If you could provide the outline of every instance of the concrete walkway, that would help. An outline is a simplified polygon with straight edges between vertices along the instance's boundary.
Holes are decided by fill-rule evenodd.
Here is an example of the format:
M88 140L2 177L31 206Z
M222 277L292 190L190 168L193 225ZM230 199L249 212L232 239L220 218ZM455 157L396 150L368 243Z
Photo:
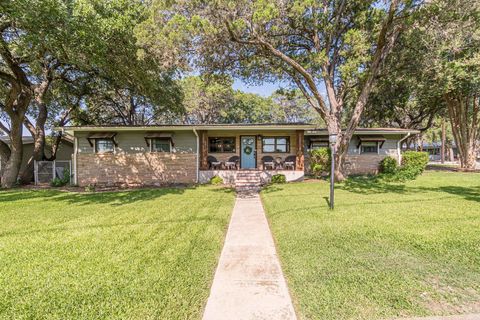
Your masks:
M248 196L237 196L226 238L214 279L210 294L203 317L204 320L223 319L296 319L294 310L284 277L282 273L272 237L259 195L255 194Z

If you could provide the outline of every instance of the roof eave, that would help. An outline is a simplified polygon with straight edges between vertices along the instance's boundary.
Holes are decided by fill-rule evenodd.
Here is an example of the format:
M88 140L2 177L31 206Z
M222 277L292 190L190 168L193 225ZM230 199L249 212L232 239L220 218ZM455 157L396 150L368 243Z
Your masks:
M418 130L411 130L407 129L397 130L375 130L374 129L370 130L355 131L353 135L395 135L402 134L400 135L413 134L417 134L421 132ZM328 133L326 129L321 129L323 130L314 130L308 131L304 134L308 136L321 135L328 135Z
M268 130L272 131L285 130L312 130L316 128L316 125L304 124L299 125L240 125L208 125L176 126L94 126L62 127L55 127L54 130L58 131L62 131L67 133L80 132L116 131L119 132L144 131L181 131L204 130L239 130L243 131L260 130Z

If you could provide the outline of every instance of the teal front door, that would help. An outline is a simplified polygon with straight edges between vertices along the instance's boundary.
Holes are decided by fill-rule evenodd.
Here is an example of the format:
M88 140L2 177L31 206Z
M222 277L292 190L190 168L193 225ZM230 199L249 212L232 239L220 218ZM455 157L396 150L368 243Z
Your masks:
M256 146L255 148L256 137L254 136L241 136L241 168L244 169L255 169L256 167Z

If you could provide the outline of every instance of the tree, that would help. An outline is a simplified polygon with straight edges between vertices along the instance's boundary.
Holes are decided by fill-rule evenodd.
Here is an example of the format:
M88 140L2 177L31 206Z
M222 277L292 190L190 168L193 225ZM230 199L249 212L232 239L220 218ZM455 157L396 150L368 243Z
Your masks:
M184 110L182 123L200 124L215 123L275 123L310 122L319 123L318 115L309 106L302 94L297 90L279 90L267 98L257 94L243 92L232 88L233 79L223 76L190 76L183 79L180 83L184 97L182 102Z
M428 50L425 54L425 59L429 62L428 69L430 73L430 88L437 96L442 98L446 105L453 134L459 154L461 168L474 169L476 165L476 150L478 146L480 118L480 3L464 0L437 0L429 3L424 12L424 19L418 29L424 34L423 41Z
M11 142L9 158L2 179L2 186L9 187L16 182L22 157L22 123L26 127L34 139L34 152L21 179L25 182L30 181L33 168L33 160L45 160L45 127L50 117L59 118L60 124L66 122L72 113L72 105L60 105L59 101L67 102L61 97L68 92L76 90L86 82L108 84L108 92L125 93L131 96L135 107L144 101L160 103L158 96L166 92L173 92L169 97L176 95L171 77L173 73L154 60L144 51L142 59L137 59L137 48L133 31L135 26L145 18L143 1L120 0L111 2L92 0L73 1L69 0L20 0L1 2L0 7L0 45L0 70L1 80L7 84L9 92L3 96L5 102L0 106L7 116L9 127L2 128L9 133ZM73 106L79 108L85 101L78 101ZM112 100L122 100L116 96Z
M431 91L431 78L425 53L428 49L422 43L421 39L422 35L413 27L409 32L402 33L396 45L385 62L384 66L378 76L377 84L372 91L371 96L365 110L365 116L361 123L365 126L378 126L406 128L426 131L434 125L434 120L446 115L446 107L442 98Z
M375 1L309 1L246 1L223 0L219 1L156 0L151 7L151 17L138 31L141 46L152 49L159 57L165 56L165 52L173 50L180 57L176 59L180 64L193 59L197 68L205 70L228 72L233 75L258 82L281 80L289 81L300 90L312 108L318 112L325 123L329 133L338 135L335 176L337 180L343 179L342 169L349 142L358 123L383 62L391 50L404 24L406 17L415 7L415 1L392 0L380 5ZM326 100L321 93L326 90ZM346 130L341 130L346 123Z
M285 89L276 90L271 97L278 111L274 112L275 118L272 122L277 122L292 123L299 122L325 125L324 124L320 116L310 105L300 90L298 89L289 90Z
M232 80L227 77L220 77L214 76L205 78L197 76L190 76L185 78L181 81L181 85L184 96L183 103L185 111L183 118L183 123L197 124L220 123L225 115L228 108L233 104L234 94L232 87Z

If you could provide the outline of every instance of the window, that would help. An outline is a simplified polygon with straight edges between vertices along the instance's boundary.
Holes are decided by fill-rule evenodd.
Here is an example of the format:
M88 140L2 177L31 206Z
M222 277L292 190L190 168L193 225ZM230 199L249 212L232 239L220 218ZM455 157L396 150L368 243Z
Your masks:
M155 138L151 139L151 152L171 152L171 140L167 138Z
M361 144L361 153L378 153L378 143L376 142L365 142Z
M310 144L310 149L314 149L325 148L329 148L329 144L328 141L312 141Z
M289 152L290 146L290 144L289 137L263 137L262 140L262 152L265 153L285 153Z
M212 153L235 153L236 148L235 147L235 137L226 137L222 138L209 138L209 152Z
M114 143L112 139L95 139L95 152L98 153L113 153L114 151Z

